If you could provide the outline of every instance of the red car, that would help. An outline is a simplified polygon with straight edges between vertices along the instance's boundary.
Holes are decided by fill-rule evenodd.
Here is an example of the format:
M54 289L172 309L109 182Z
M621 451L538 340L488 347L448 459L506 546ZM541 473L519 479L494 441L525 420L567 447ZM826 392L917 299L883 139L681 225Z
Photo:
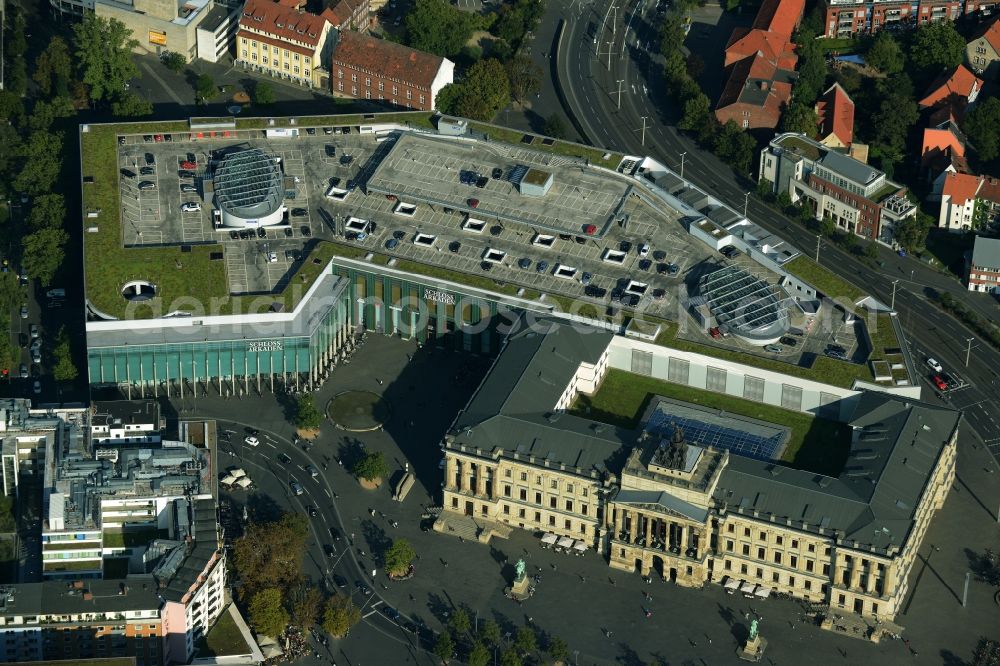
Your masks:
M472 208L477 208L479 204L479 200L474 198L468 200L468 205Z
M157 142L162 142L163 140L163 135L161 134L155 134L154 137L154 141Z
M590 224L584 226L584 232L588 235L595 235L597 231L596 225Z
M933 375L932 380L938 390L943 391L947 390L948 384L938 375Z
M711 328L710 328L709 332L712 338L715 339L721 338L721 332L719 328L717 327L713 327Z
M180 167L183 169L188 169L192 170L197 168L197 163L185 160L180 163Z

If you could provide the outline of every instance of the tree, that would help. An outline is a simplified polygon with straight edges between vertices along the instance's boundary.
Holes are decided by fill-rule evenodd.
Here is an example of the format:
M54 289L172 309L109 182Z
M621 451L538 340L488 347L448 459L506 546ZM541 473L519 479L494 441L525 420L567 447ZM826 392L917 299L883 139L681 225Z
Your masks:
M487 666L490 662L490 652L482 643L476 642L470 651L467 660L467 666Z
M275 103L277 99L276 93L271 85L265 82L259 82L255 84L253 91L253 100L255 104L262 105L269 105Z
M970 666L996 666L1000 665L1000 642L982 637L979 642L974 653Z
M57 338L57 342L53 350L54 365L53 370L53 377L58 382L70 382L75 380L78 375L78 371L73 361L69 336L65 326L60 328Z
M905 62L905 56L898 42L887 31L881 31L873 41L864 57L866 63L883 73L889 75L902 72Z
M307 393L299 397L296 404L295 425L302 429L315 429L319 428L323 420L323 414L316 406L312 395Z
M136 117L149 116L153 114L153 107L151 102L133 93L129 92L116 101L112 105L112 111L115 115L123 117Z
M441 659L443 663L447 663L453 656L455 647L454 641L448 631L443 631L438 637L433 650L434 654Z
M501 654L500 665L503 666L522 666L522 660L519 654L513 649L508 649Z
M733 120L729 120L715 136L713 148L716 155L731 166L739 173L748 173L756 148L756 143L750 135L741 129Z
M387 549L384 555L384 562L386 570L390 573L398 575L405 574L416 555L415 550L408 540L400 538L393 541L392 545ZM466 615L466 622L469 620Z
M405 21L407 44L413 48L447 57L457 55L465 45L472 33L476 18L452 6L445 0L416 0L412 9L407 13Z
M522 627L517 630L514 645L523 655L531 654L537 650L537 638L533 629L529 627Z
M52 193L38 195L32 202L28 218L30 227L34 230L51 227L59 228L63 226L64 219L66 214L64 197L59 194Z
M195 87L196 102L203 103L214 96L216 91L214 82L211 76L206 73L197 76Z
M480 635L490 647L495 646L499 644L502 634L500 626L496 621L489 619L484 624L481 630Z
M453 631L460 636L460 637L468 632L471 626L471 622L467 611L463 608L460 607L454 611L449 621L450 626Z
M69 84L72 77L72 64L68 44L62 37L54 36L44 50L37 58L33 78L45 96L53 95L69 95Z
M161 55L161 60L165 67L172 71L179 73L185 69L187 62L182 54L175 52L168 52Z
M491 27L491 33L511 44L514 44L522 39L525 32L525 17L523 11L514 5L506 4L502 6L498 16Z
M979 579L988 584L993 586L1000 585L1000 554L993 550L987 549L983 555L977 558L973 563L973 569Z
M797 132L812 137L816 135L818 118L814 106L805 104L796 100L791 103L785 110L782 117L782 129L786 132Z
M60 228L44 228L22 238L23 267L26 272L36 278L43 284L51 283L56 273L63 263L65 256L64 248L69 236Z
M994 160L1000 153L1000 99L993 97L988 97L977 104L966 115L963 129L981 160L988 162Z
M911 127L920 116L910 78L902 73L880 80L876 85L877 94L880 101L876 111L870 115L872 128L874 126L873 141L875 151L880 158L883 170L892 170L894 164L902 160L905 154L907 136Z
M277 588L267 588L256 593L252 598L248 607L250 623L257 634L275 637L281 634L288 625L289 615L282 605L281 590Z
M525 99L538 92L540 86L543 73L541 69L531 58L526 55L519 53L506 63L505 67L509 82L510 94L521 104Z
M328 600L324 613L323 626L324 630L335 637L344 637L349 631L361 618L361 613L354 605L349 597L337 594Z
M542 130L547 136L558 139L562 139L566 137L566 125L559 113L553 113L547 118Z
M683 113L682 117L678 123L678 128L687 131L696 131L704 126L709 116L711 109L711 103L708 97L704 93L700 93L685 100L683 106Z
M49 131L57 118L68 118L77 114L71 98L64 96L53 97L51 102L41 101L36 102L28 119L27 128L32 131Z
M234 567L242 582L240 589L242 596L249 596L262 589L273 587L283 589L297 583L301 574L302 561L308 529L306 517L286 512L278 521L266 523L250 523L243 536L235 541L233 560Z
M864 244L864 255L868 258L873 260L877 260L879 256L879 252L878 245L876 241L869 241Z
M482 121L489 121L503 108L510 104L510 84L503 66L499 61L489 58L475 63L468 71L462 85L463 90L457 105L458 115Z
M292 619L299 628L307 629L314 625L322 608L323 596L318 588L301 583L289 593L289 608Z
M52 133L38 129L30 134L27 142L22 145L20 157L23 161L19 171L14 179L15 190L34 196L51 191L57 179L62 166L63 134L58 132Z
M687 57L686 64L686 71L689 77L693 79L698 79L704 71L705 67L705 63L703 59L699 54L693 52Z
M119 97L126 89L126 84L132 79L137 77L139 73L131 54L132 50L138 46L139 41L131 37L131 30L122 22L116 19L103 17L87 13L82 21L73 27L77 60L83 75L83 81L89 88L90 99L108 103Z
M819 43L815 40L809 40L804 42L799 41L799 74L795 86L795 93L796 99L809 106L813 105L824 87L827 71L825 56Z
M569 652L566 642L558 636L550 636L547 644L546 651L554 661L564 661L568 658Z
M941 21L943 22L925 24L917 29L912 38L909 51L910 61L915 68L925 74L936 75L940 70L953 68L962 63L966 50L966 40L958 33L952 21Z
M26 59L27 45L26 37L27 33L26 21L23 10L11 8L7 5L13 13L12 26L9 30L6 52L7 67L5 73L4 86L5 90L9 91L20 97L26 93L28 80Z
M355 475L360 478L369 481L385 478L389 471L382 452L370 452L356 462L352 470Z

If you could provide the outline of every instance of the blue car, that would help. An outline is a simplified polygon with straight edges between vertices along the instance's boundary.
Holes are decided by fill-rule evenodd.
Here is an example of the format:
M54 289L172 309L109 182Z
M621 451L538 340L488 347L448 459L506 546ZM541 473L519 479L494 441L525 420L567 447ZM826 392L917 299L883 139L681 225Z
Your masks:
M539 261L536 265L536 273L545 273L548 267L548 262L544 261Z

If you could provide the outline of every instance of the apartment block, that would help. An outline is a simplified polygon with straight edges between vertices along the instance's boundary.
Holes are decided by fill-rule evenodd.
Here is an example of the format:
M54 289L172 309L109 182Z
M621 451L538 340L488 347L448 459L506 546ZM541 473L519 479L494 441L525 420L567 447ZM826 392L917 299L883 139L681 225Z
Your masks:
M982 13L983 8L980 4L958 0L921 0L913 3L894 0L825 0L823 7L825 14L825 38L843 38L876 33L884 29L895 30L948 20L954 21L962 15Z
M888 179L883 172L800 134L786 133L775 136L761 154L758 178L769 181L773 193L787 192L793 203L802 202L811 207L816 219L830 219L842 230L889 245L894 243L894 226L901 221L916 215L917 207L907 199L904 187Z
M323 64L328 56L325 52L332 25L325 19L305 11L299 6L289 6L269 0L249 0L244 7L236 38L236 50L235 65L309 87L320 87L326 81L327 71Z
M967 282L968 290L978 292L1000 294L1000 239L978 236L975 240L974 247L967 263Z
M230 48L235 34L232 20L226 21L226 17L235 16L235 11L222 5L217 6L212 0L193 0L189 2L179 3L174 0L133 0L127 3L114 0L83 0L93 3L94 13L98 16L116 19L124 23L138 43L134 52L161 54L168 52L181 54L188 63L197 58L213 61ZM211 37L199 36L199 32L208 32ZM67 0L51 0L55 2L63 2ZM204 50L199 50L200 43Z

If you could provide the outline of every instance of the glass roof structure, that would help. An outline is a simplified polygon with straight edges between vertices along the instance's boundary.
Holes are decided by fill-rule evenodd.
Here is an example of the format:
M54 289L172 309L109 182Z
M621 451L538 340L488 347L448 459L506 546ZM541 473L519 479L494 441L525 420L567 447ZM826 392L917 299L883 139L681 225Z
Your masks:
M703 276L699 284L699 293L719 325L725 325L731 333L749 342L764 344L775 341L789 330L788 300L781 298L777 287L737 266L730 265Z
M216 169L213 181L217 205L228 216L246 221L265 220L281 210L284 197L283 178L279 166L273 158L257 148L252 148L233 153L225 157Z

